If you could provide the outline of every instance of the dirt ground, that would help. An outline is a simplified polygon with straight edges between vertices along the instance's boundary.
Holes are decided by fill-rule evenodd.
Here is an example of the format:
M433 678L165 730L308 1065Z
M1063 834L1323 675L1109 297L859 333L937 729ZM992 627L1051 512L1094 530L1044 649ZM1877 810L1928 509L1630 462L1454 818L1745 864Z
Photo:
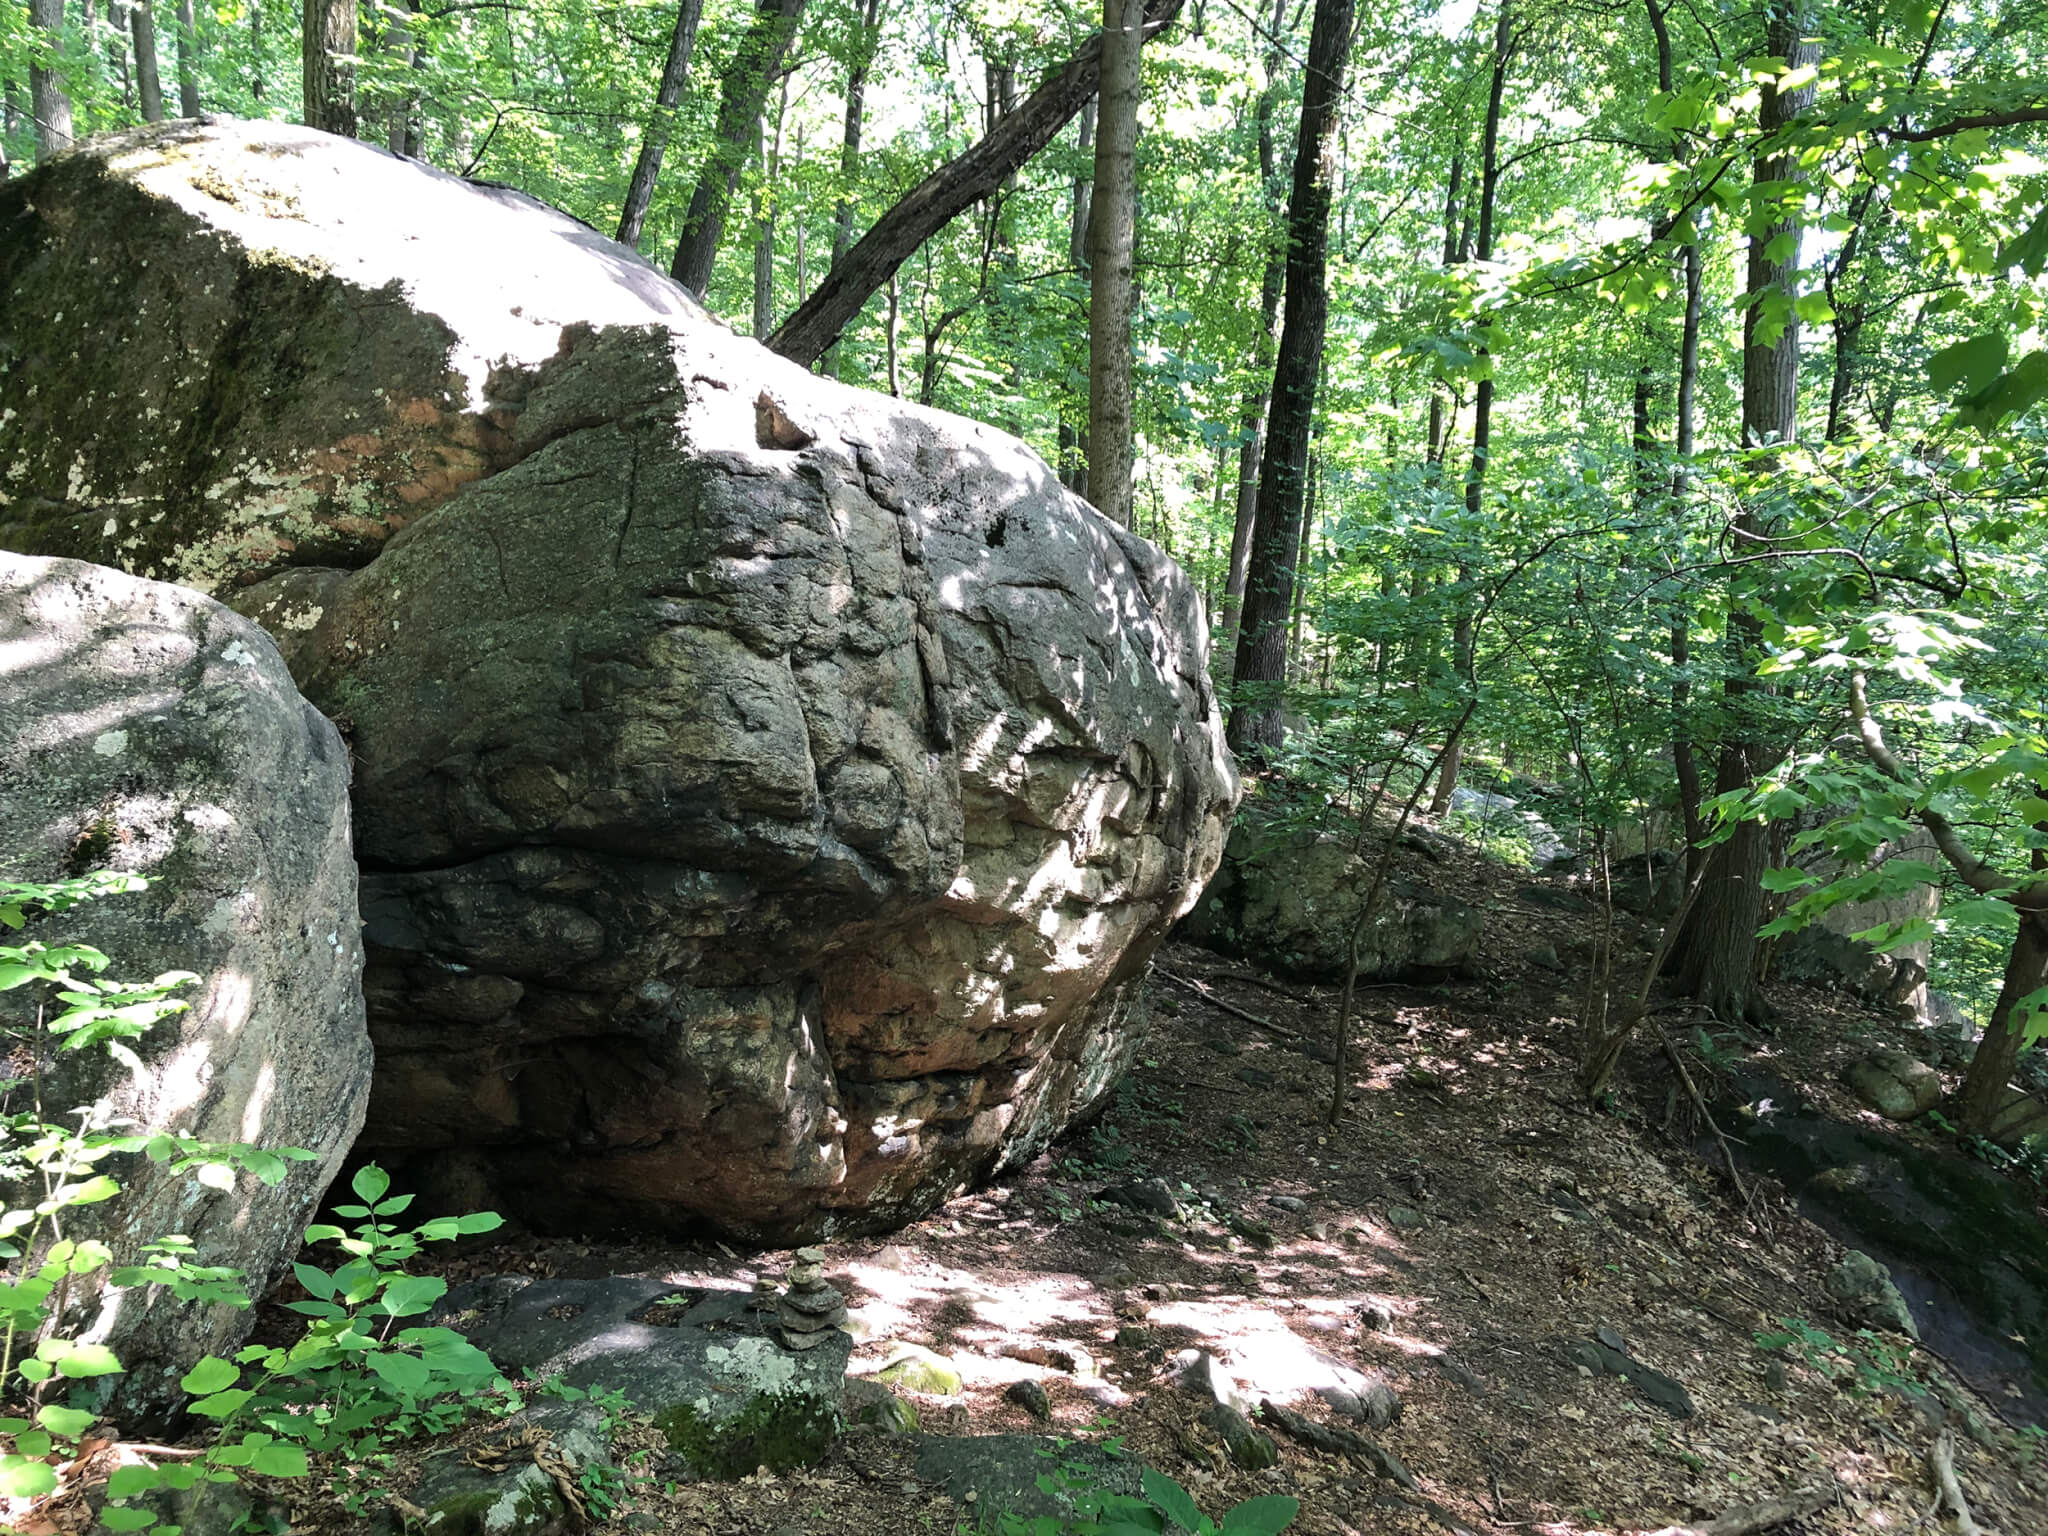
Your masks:
M1595 919L1566 883L1473 864L1417 872L1489 909L1483 952L1467 980L1370 988L1353 1039L1353 1102L1339 1127L1325 1125L1334 997L1186 947L1169 948L1155 970L1155 1029L1139 1067L1102 1120L1011 1176L892 1236L828 1245L828 1278L849 1296L857 1341L851 1373L873 1371L897 1341L952 1355L965 1379L957 1398L913 1398L928 1434L1041 1430L1004 1390L1027 1377L1044 1386L1057 1435L1120 1445L1186 1484L1212 1516L1256 1492L1296 1494L1304 1536L1436 1530L1621 1533L1691 1523L1833 1477L1841 1496L1789 1532L1943 1531L1926 1462L1937 1422L1967 1404L1982 1441L1958 1434L1957 1473L1980 1526L2001 1536L2048 1532L2048 1457L1999 1397L1971 1395L1923 1348L1894 1363L1929 1396L1868 1389L1839 1358L1761 1349L1755 1339L1796 1318L1849 1340L1818 1283L1842 1251L1765 1180L1736 1189L1693 1150L1700 1128L1654 1040L1636 1042L1607 1114L1575 1102L1568 1051L1578 998L1572 956L1586 954ZM716 1485L645 1480L611 1528L795 1536L969 1531L983 1515L914 1480L906 1442L857 1432L816 1471ZM1160 1380L1174 1352L1195 1346L1255 1364L1244 1384L1326 1421L1325 1409L1295 1394L1305 1344L1387 1379L1402 1399L1399 1421L1373 1435L1414 1473L1412 1491L1279 1435L1279 1466L1253 1474L1233 1469L1189 1398ZM461 1272L638 1273L684 1282L743 1285L787 1268L791 1254L530 1240L464 1256ZM1786 988L1771 1064L1845 1117L1859 1112L1832 1084L1838 1057L1868 1045L1868 1013ZM1621 1333L1630 1354L1683 1383L1698 1413L1679 1420L1651 1405L1625 1380L1569 1363L1563 1350L1604 1327ZM1095 1200L1096 1191L1143 1178L1164 1180L1188 1219L1162 1218ZM1640 969L1655 928L1623 918L1621 970ZM1530 959L1545 944L1564 958L1560 969ZM1691 1064L1711 1090L1711 1063Z
M1887 1362L1923 1396L1867 1387L1839 1356L1760 1349L1756 1337L1798 1319L1850 1340L1818 1284L1842 1251L1766 1180L1736 1188L1694 1150L1702 1129L1654 1037L1635 1042L1605 1113L1576 1101L1569 1048L1595 914L1568 882L1456 859L1411 873L1488 909L1482 954L1463 979L1370 987L1353 1035L1352 1103L1338 1127L1326 1125L1334 996L1183 946L1159 956L1151 1041L1107 1115L1019 1172L887 1237L827 1244L827 1275L851 1303L857 1376L905 1340L951 1355L965 1379L957 1397L912 1397L926 1434L1044 1431L1005 1391L1026 1378L1042 1384L1056 1435L1105 1442L1185 1483L1212 1517L1254 1493L1297 1495L1303 1536L1455 1530L1569 1536L1681 1526L1832 1478L1840 1496L1784 1532L1946 1532L1926 1462L1939 1419L1959 1427L1955 1468L1978 1523L1994 1536L2048 1533L2048 1457L1994 1380L1972 1395L1924 1348ZM721 1485L670 1481L650 1429L624 1503L602 1530L740 1536L918 1536L979 1530L989 1514L917 1481L912 1442L870 1430L849 1433L818 1469ZM1404 1490L1361 1461L1278 1436L1279 1465L1254 1474L1233 1468L1190 1397L1162 1379L1169 1360L1187 1347L1218 1352L1249 1390L1333 1422L1303 1386L1314 1349L1384 1378L1400 1396L1400 1418L1372 1436L1414 1474ZM449 1262L451 1279L497 1272L628 1274L741 1288L790 1266L790 1253L524 1237ZM1867 1011L1784 989L1782 1028L1757 1048L1839 1115L1860 1112L1832 1083L1841 1057L1869 1045ZM1634 1358L1682 1382L1698 1412L1681 1420L1652 1405L1627 1381L1573 1364L1564 1351L1606 1328ZM1184 1220L1098 1201L1099 1190L1143 1179L1164 1181ZM1656 929L1622 919L1620 974L1639 974ZM317 1499L295 1510L295 1530L364 1529ZM1713 1063L1691 1057L1708 1092Z

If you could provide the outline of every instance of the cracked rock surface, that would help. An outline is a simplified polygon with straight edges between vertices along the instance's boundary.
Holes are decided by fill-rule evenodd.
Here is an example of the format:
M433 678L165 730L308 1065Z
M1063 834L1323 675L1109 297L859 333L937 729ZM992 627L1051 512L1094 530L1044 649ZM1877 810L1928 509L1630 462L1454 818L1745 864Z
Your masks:
M93 280L196 338L167 384L153 358L66 368L0 349L0 395L35 372L35 417L0 423L0 539L163 572L222 592L275 636L303 692L349 735L376 1070L364 1150L411 1169L432 1204L493 1205L554 1229L714 1227L763 1240L896 1225L1037 1148L1100 1103L1138 1044L1138 977L1218 863L1238 784L1222 740L1198 593L1172 560L1068 494L1036 454L999 432L817 378L730 334L639 258L540 204L300 128L213 120L141 131L71 155L0 194L0 289L14 331L84 355L91 313L60 321L45 284L92 261L70 231L121 225ZM149 410L184 456L73 472L64 413Z

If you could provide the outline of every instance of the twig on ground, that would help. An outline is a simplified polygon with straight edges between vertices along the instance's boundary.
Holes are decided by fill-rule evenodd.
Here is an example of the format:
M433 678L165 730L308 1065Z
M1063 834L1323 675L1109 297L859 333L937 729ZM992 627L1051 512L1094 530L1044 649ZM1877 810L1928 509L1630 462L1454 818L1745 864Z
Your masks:
M1810 1516L1834 1502L1839 1495L1839 1486L1831 1479L1776 1498L1727 1510L1701 1526L1673 1526L1650 1532L1646 1536L1749 1536Z
M1665 1054L1672 1064L1693 1106L1715 1138L1722 1151L1730 1178L1747 1212L1752 1197L1741 1175L1729 1141L1716 1122L1711 1111L1692 1079L1675 1044L1659 1024L1652 1024L1654 1031Z
M1974 1521L1954 1468L1954 1436L1951 1430L1943 1429L1928 1452L1927 1462L1936 1484L1938 1495L1937 1510L1946 1509L1954 1515L1959 1536L1982 1536L1981 1529Z
M1194 994L1207 1004L1225 1013L1285 1039L1296 1040L1302 1038L1297 1032L1262 1018L1217 997L1206 984L1182 977L1155 966L1153 974L1170 983Z

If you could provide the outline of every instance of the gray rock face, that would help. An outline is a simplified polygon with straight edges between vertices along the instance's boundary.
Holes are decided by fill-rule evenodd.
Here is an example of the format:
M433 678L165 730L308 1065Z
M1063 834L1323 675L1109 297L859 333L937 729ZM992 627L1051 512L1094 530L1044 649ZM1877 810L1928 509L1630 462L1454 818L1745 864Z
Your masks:
M1348 937L1372 878L1369 864L1352 853L1349 840L1310 831L1282 831L1248 814L1232 830L1221 867L1180 931L1187 940L1299 977L1341 980L1346 970ZM1394 878L1383 888L1361 946L1361 977L1456 969L1471 957L1480 935L1481 914L1459 900Z
M503 1369L527 1371L541 1379L559 1376L572 1388L621 1392L666 1434L672 1450L696 1475L733 1478L767 1465L778 1471L817 1460L838 1432L850 1337L842 1332L817 1347L793 1352L772 1337L770 1314L754 1310L743 1292L695 1292L659 1282L622 1277L528 1282L524 1277L496 1277L461 1287L446 1297L438 1320L461 1329Z
M1843 1071L1842 1078L1862 1102L1890 1120L1908 1121L1938 1106L1945 1092L1940 1075L1934 1069L1899 1050L1882 1050L1851 1062Z
M1920 1335L1916 1320L1893 1280L1888 1268L1861 1250L1851 1249L1822 1282L1825 1290L1859 1323L1899 1332L1917 1340Z
M9 353L0 390L65 400L0 427L1 543L65 547L224 590L275 635L303 689L350 735L378 1074L364 1143L440 1204L492 1204L552 1228L716 1226L755 1239L891 1226L1035 1149L1102 1099L1137 1045L1137 976L1216 865L1236 789L1209 675L1198 594L1171 560L1068 495L1039 458L1002 434L820 380L727 333L638 257L536 203L300 128L215 121L117 137L0 192L0 296L39 357L104 356L90 376ZM182 448L78 471L64 410L139 419L148 408ZM103 343L99 316L138 307L152 327L193 338L191 359L167 369Z
M63 1057L46 1099L53 1120L78 1103L92 1103L94 1122L313 1151L275 1188L241 1175L232 1191L214 1190L135 1157L111 1166L127 1187L120 1199L73 1214L69 1235L103 1237L123 1263L139 1261L141 1244L177 1232L193 1238L203 1262L239 1266L260 1295L296 1250L302 1227L363 1122L372 1059L364 1025L354 863L350 857L347 754L334 728L299 697L271 641L253 625L196 592L70 561L0 555L0 840L6 877L39 881L106 867L150 877L147 891L93 902L46 919L48 935L98 946L123 980L188 969L203 980L183 994L191 1006L133 1042L143 1069L125 1076L97 1052ZM83 1336L112 1345L129 1371L109 1381L124 1408L164 1402L200 1354L229 1354L247 1334L252 1312L187 1306L159 1290L101 1291L87 1278L77 1299ZM20 1006L24 993L0 994L0 1006Z

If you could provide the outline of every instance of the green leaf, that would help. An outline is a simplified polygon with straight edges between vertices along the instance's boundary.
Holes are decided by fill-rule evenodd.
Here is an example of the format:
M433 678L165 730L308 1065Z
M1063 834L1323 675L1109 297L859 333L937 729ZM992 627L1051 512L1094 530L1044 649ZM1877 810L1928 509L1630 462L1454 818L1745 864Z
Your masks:
M121 1373L124 1369L111 1349L104 1345L80 1344L66 1340L44 1340L38 1348L38 1356L53 1364L58 1375L70 1379L83 1379Z
M1300 1504L1296 1498L1277 1495L1266 1495L1245 1500L1226 1513L1220 1529L1224 1536L1274 1536L1288 1528L1299 1515Z
M99 1522L110 1531L142 1531L157 1525L157 1515L148 1509L111 1506L102 1509Z
M235 1389L217 1393L200 1399L190 1404L187 1411L202 1417L217 1419L224 1419L236 1413L255 1396L254 1392L246 1389Z
M1766 869L1761 882L1764 890L1771 892L1782 892L1802 889L1820 884L1819 878L1803 870L1788 868Z
M257 1449L250 1462L250 1470L260 1475L289 1478L306 1476L309 1472L308 1458L304 1449L296 1445L280 1443L263 1446Z
M109 1498L125 1498L150 1491L160 1485L160 1474L157 1468L129 1463L115 1469L110 1478L106 1491Z
M18 1499L32 1499L54 1491L59 1486L55 1469L44 1462L10 1455L0 1455L0 1493Z
M295 1262L292 1267L295 1275L302 1287L313 1297L323 1301L331 1298L336 1290L335 1282L327 1273L313 1266L300 1262Z
M380 1300L381 1309L393 1317L415 1316L426 1312L447 1292L447 1282L439 1277L400 1276L391 1281Z
M388 1174L375 1164L367 1164L356 1172L351 1181L351 1187L356 1196L366 1204L372 1206L385 1196L391 1186Z
M390 1352L381 1352L367 1356L365 1362L372 1371L398 1391L410 1397L425 1396L434 1374L424 1360L412 1355Z
M229 1388L239 1378L240 1372L236 1366L217 1357L207 1356L200 1361L180 1379L181 1390L198 1397L206 1397Z
M1955 343L1936 352L1928 362L1930 385L1937 395L1947 396L1960 391L1973 395L1995 380L2005 365L2010 345L2004 333L1987 333Z
M55 1405L47 1405L37 1411L36 1420L46 1429L59 1436L74 1439L81 1435L96 1422L98 1415L91 1412Z
M1181 1530L1192 1533L1201 1531L1203 1516L1188 1492L1176 1482L1148 1467L1141 1472L1141 1484L1145 1497Z

